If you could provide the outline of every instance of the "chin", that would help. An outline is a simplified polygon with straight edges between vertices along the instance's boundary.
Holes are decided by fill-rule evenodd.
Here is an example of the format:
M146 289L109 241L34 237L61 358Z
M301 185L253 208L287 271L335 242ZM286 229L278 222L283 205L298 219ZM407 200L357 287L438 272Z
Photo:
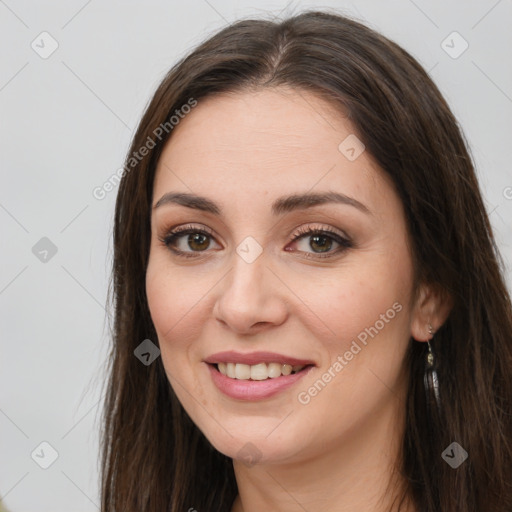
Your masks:
M245 465L250 466L258 464L271 464L288 462L294 459L297 447L294 449L279 442L273 442L263 437L260 439L242 439L238 437L234 439L221 440L217 443L212 443L217 450L227 456Z
M205 420L209 423L206 428L202 428L204 424L198 425L207 439L217 451L231 458L247 465L281 463L293 460L304 447L300 445L300 440L304 441L307 436L289 436L291 424L284 432L285 436L276 434L275 430L280 421L273 418L262 418L258 421L253 417L244 417L223 424L226 430L216 424L212 425L213 419Z

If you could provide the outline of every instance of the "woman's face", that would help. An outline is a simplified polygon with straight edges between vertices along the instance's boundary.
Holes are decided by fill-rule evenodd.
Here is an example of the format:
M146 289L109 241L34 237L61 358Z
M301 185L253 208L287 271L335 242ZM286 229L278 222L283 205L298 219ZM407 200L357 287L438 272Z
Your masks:
M146 283L150 311L158 336L162 361L172 387L190 417L219 451L248 463L298 461L324 452L335 453L360 440L370 444L389 437L400 423L406 382L401 371L414 317L412 297L413 273L402 204L388 179L356 139L350 122L330 105L310 93L283 89L223 95L203 100L177 125L161 156L153 185L152 238Z

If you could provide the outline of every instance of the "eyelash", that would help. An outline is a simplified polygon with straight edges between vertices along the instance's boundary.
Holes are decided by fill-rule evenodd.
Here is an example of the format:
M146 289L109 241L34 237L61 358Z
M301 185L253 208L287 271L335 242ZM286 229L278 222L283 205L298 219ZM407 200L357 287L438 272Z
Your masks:
M300 251L304 253L304 257L318 259L330 258L335 256L354 246L350 239L343 237L333 230L329 228L300 227L294 234L290 244L307 236L320 235L324 235L338 243L340 247L326 254L318 253L311 253ZM171 230L163 237L159 237L159 240L178 256L188 258L193 258L200 257L204 251L182 251L171 246L181 237L188 234L200 234L213 238L213 232L206 228L198 228L191 225L185 225Z

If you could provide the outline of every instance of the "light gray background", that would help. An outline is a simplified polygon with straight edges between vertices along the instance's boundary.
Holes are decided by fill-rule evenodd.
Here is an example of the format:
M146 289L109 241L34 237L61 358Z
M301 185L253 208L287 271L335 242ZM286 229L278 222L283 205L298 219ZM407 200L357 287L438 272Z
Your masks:
M2 261L0 279L1 337L0 387L0 494L11 511L86 512L98 510L98 423L108 337L105 307L111 257L111 228L116 189L100 202L91 194L121 166L136 124L153 90L173 63L208 35L237 18L269 11L283 15L296 13L306 7L334 7L370 25L409 50L432 75L460 121L472 149L488 210L507 268L508 286L512 281L512 174L511 169L512 63L511 0L434 1L414 0L336 2L192 0L186 2L77 0L56 2L0 0L0 38L2 57L0 73L1 145L0 221L2 229ZM30 456L43 440L59 452L56 461L45 471ZM440 45L455 30L470 44L467 50L455 60ZM48 31L60 46L47 60L40 57L31 47L32 40L41 47L40 32ZM31 249L44 236L54 243L59 251L45 263L36 258ZM39 462L51 456L48 449L38 449ZM460 50L461 39L448 44Z

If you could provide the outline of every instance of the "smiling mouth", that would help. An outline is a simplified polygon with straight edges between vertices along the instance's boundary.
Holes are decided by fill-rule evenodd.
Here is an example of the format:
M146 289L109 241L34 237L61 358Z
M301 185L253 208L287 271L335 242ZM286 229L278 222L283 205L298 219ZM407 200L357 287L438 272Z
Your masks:
M295 365L276 363L261 363L253 365L222 362L210 365L225 376L232 379L241 380L264 381L264 380L273 379L301 372L314 365Z

